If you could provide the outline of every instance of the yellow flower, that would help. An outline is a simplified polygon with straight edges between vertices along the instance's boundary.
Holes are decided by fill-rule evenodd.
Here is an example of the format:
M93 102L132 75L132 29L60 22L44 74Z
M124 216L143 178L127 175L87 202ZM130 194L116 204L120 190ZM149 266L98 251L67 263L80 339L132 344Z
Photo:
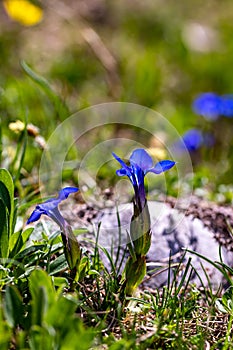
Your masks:
M10 18L11 18L16 21L25 26L31 26L35 25L41 21L43 16L43 10L39 7L27 0L4 0L3 3L6 11Z

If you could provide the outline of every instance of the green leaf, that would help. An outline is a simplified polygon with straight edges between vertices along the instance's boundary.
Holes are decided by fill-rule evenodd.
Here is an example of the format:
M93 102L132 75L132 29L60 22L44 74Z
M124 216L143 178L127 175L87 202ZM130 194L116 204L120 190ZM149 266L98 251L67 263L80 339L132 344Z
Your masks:
M136 261L133 261L131 256L128 259L125 268L125 272L126 284L125 291L126 295L131 296L135 290L142 281L145 276L146 272L146 260L144 256L141 257L139 256Z
M50 275L54 275L66 269L67 269L68 265L66 259L64 255L60 255L60 256L51 262L49 266L49 273Z
M2 303L0 301L0 349L3 350L8 350L9 348L9 344L10 340L12 337L12 333L13 333L11 328L4 316L4 311Z
M11 327L15 327L20 324L22 323L23 310L22 299L22 298L17 289L15 286L7 286L3 305L4 314L7 321Z
M222 297L222 301L223 303L228 309L233 316L233 286L230 286L225 292Z
M129 350L135 347L133 343L133 340L129 341L125 339L121 339L121 340L115 342L107 349L112 350Z
M67 287L67 288L69 287L69 283L67 279L68 278L62 277L54 277L53 280L54 286L57 287L63 287L61 288Z
M44 247L44 245L42 244L38 245L33 245L28 247L21 251L16 255L15 254L15 259L20 260L26 257L27 258L28 258L35 253L43 249Z
M224 313L228 313L232 315L233 317L233 286L230 286L224 293L221 299L220 298L216 300L215 304L219 311Z
M13 229L14 209L14 187L13 180L8 170L4 169L0 169L0 198L3 202L7 209L9 216L9 236L13 233Z
M9 246L10 252L9 256L12 258L14 258L16 254L20 252L24 247L29 237L33 231L33 228L29 228L22 232L21 230L17 232L16 232L10 237Z
M18 213L18 202L19 202L18 198L14 198L13 205L14 205L14 209L12 215L12 235L14 232L15 226L17 221Z
M136 256L133 245L133 242L132 242L130 233L129 233L127 229L127 234L129 242L128 242L127 246L129 250L131 256L134 262L135 260L136 262Z
M5 189L5 191L0 185L0 197L1 197L6 200L6 204L8 207L9 213L13 207L14 193L14 187L13 180L8 170L4 169L0 169L0 184L4 185ZM7 192L9 193L6 193Z
M32 324L42 326L43 320L48 307L48 300L45 288L43 287L45 286L39 286L36 291L36 296L32 298Z
M60 349L63 350L77 349L80 350L88 350L96 348L93 343L94 343L95 333L92 329L85 329L82 323L79 319L77 319L72 322L71 328L70 326L69 330L61 340Z
M7 188L3 182L1 180L1 176L0 178L0 197L2 200L5 206L6 206L9 214L11 211L12 206L11 205L11 200L9 192ZM0 169L0 173L1 171L3 169Z
M51 326L55 328L59 328L65 333L69 330L71 322L74 316L75 311L77 308L77 303L72 300L63 296L58 299L56 303L53 304L47 314L46 319L46 323Z
M56 349L54 339L54 335L51 329L46 329L45 327L41 327L37 325L34 325L30 330L29 337L29 341L28 339L29 345L31 350L39 350L52 349Z
M56 240L59 236L59 242L60 240L60 230L56 230L58 231L53 232L49 238L49 242L54 244L55 242L56 244Z
M7 209L2 199L0 197L0 258L6 258L8 257L9 247L9 232L8 221L9 216L7 212Z
M61 232L64 249L65 256L69 266L72 271L72 269L76 269L78 270L81 258L82 253L81 250L79 243L76 238L76 237L73 232L71 226L66 225L64 232Z
M89 275L90 265L89 258L87 256L83 256L80 263L79 270L79 278L80 282L88 273Z
M224 313L228 313L228 311L224 305L223 304L222 299L218 298L215 302L215 305L220 312Z
M45 271L37 269L39 270L34 270L31 274L29 278L29 288L32 298L31 304L32 306L32 318L34 324L41 325L44 318L48 309L51 304L56 303L56 294L52 282L51 277L47 275Z

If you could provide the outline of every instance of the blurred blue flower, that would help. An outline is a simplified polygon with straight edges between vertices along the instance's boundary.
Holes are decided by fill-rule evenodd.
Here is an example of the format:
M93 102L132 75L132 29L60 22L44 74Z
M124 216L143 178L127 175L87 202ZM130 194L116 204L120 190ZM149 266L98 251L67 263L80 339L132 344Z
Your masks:
M175 151L180 151L182 152L187 150L191 152L197 151L197 150L203 146L209 147L213 146L215 141L213 135L209 133L204 133L199 130L194 128L195 129L191 129L184 133L180 140L175 143L174 145Z
M194 101L193 104L193 108L194 112L204 117L208 120L212 120L212 121L216 120L219 116L224 116L229 118L233 117L233 95L226 95L220 96L214 93L207 92L209 93L204 93L199 95Z
M27 221L27 224L29 224L36 221L40 219L41 215L46 215L52 219L58 224L63 232L65 228L67 223L61 214L58 208L59 203L67 198L70 194L78 191L78 188L74 187L67 187L59 191L58 196L58 197L50 199L36 206L36 207Z
M215 120L221 115L222 111L222 101L221 97L214 93L209 92L207 93L203 93L198 96L194 101L192 106L195 113L201 115L208 120Z
M153 161L150 155L143 149L135 149L131 155L129 160L130 166L126 165L126 164L123 160L113 153L113 155L117 161L121 164L122 168L116 171L117 176L128 176L133 186L135 194L135 203L141 212L146 203L146 199L144 182L144 178L147 173L151 172L157 174L159 174L168 170L174 166L176 162L169 160L164 160L157 163L153 166Z
M233 95L223 95L221 98L221 115L222 115L229 118L233 117Z
M189 151L195 151L201 147L203 143L203 136L201 131L197 129L190 129L182 136L182 140L186 147Z

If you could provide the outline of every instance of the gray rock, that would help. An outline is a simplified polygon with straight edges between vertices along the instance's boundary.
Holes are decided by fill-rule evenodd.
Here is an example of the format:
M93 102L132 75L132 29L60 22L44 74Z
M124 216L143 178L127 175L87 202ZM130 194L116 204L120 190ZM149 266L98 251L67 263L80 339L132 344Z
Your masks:
M202 285L207 286L208 284L207 274L213 288L217 288L221 284L226 282L219 270L205 260L199 257L193 253L185 252L185 248L191 250L213 261L220 261L219 252L219 244L214 237L214 233L209 228L205 227L202 221L191 216L185 216L182 212L172 208L167 204L159 202L148 202L151 219L152 238L150 250L147 255L148 276L145 280L144 286L153 288L162 286L167 284L168 276L169 257L171 256L172 271L176 271L179 264L179 279L184 271L189 258L191 257L191 265L186 280L193 266L193 272L189 281L199 287ZM89 240L95 241L95 237L98 225L101 221L98 244L106 249L110 252L113 252L113 258L116 258L118 248L120 245L120 259L128 243L128 234L133 208L132 203L118 206L118 210L120 221L120 232L117 216L117 208L112 208L102 209L97 211L90 222L78 219L78 207L64 211L65 216L74 228L84 227L84 223L88 228L89 232L79 236L78 238L82 245L90 248L94 246ZM30 240L41 240L41 230L47 231L48 235L53 232L58 230L58 226L45 216L36 226ZM233 253L222 246L222 257L224 262L229 266L233 266ZM106 267L110 268L110 264L105 254L101 253L101 257ZM152 271L156 268L156 272Z
M202 284L208 285L207 274L213 288L217 288L220 283L224 283L224 278L220 271L211 264L193 253L185 252L185 248L191 250L205 257L214 262L220 261L219 252L219 245L214 236L213 232L206 228L200 220L196 218L194 219L190 216L187 217L182 213L163 203L155 202L148 202L151 219L152 238L151 247L147 255L148 271L157 268L157 272L144 283L151 287L158 287L166 284L168 276L168 268L169 257L171 254L171 264L175 265L173 270L177 270L177 266L180 262L179 271L180 275L184 270L190 256L191 258L191 264L189 274L192 266L194 269L189 282L196 284L199 288ZM119 241L119 231L116 208L103 210L100 218L95 219L96 224L101 220L101 225L99 239L99 244L110 250L112 246L116 252ZM125 248L128 238L129 226L133 208L131 204L119 206L118 210L121 224L121 240L120 245ZM227 265L231 266L233 261L233 253L228 251L223 247L221 252L223 260ZM164 272L158 273L163 268ZM107 259L104 263L108 264Z

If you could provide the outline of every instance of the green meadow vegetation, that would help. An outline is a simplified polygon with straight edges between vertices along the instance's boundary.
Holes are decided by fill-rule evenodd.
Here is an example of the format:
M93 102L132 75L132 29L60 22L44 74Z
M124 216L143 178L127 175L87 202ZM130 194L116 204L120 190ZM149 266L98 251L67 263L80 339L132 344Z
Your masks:
M0 350L9 349L113 350L142 349L233 349L233 268L222 263L211 262L225 277L228 287L219 286L218 290L213 290L209 278L209 285L198 288L189 282L192 271L190 259L180 279L180 265L168 270L167 285L160 288L140 290L140 283L145 276L145 258L150 244L148 212L143 218L143 240L134 239L124 250L130 257L122 276L122 263L119 250L115 258L108 250L98 244L98 233L101 223L96 229L96 241L80 247L73 237L78 238L87 228L73 229L52 213L54 208L43 207L44 199L40 198L39 170L42 156L48 146L47 142L54 130L74 113L95 105L108 102L128 102L151 108L163 115L182 137L190 130L199 131L192 139L185 142L192 161L193 175L185 184L195 195L218 204L232 206L233 136L233 72L232 68L233 46L233 1L155 1L55 0L51 1L29 0L5 0L0 3L0 258ZM227 108L213 116L197 112L192 102L202 93L213 93L227 101ZM113 158L113 163L107 164L98 170L98 193L102 196L104 189L112 190L119 180L116 174L117 164ZM67 157L70 162L81 161L81 154L91 145L98 144L103 138L101 130L82 140L80 153L71 147ZM35 228L26 224L36 205L60 226L39 222ZM166 195L176 197L179 180L175 171L166 172ZM64 183L69 189L79 187L77 172L67 168L62 173ZM125 131L112 125L103 131L110 137L129 136L136 139L137 130ZM165 149L144 139L147 148L161 160L167 158ZM153 191L147 195L154 200L158 194L157 183L149 179ZM141 191L139 201L134 200L134 218L140 217ZM123 279L134 271L137 279L127 284ZM129 233L132 239L133 231L140 231L138 220ZM69 202L68 193L60 193L59 202L65 199ZM107 268L101 259L103 253L110 264ZM83 204L82 199L75 194L76 203ZM134 184L126 168L120 163L130 180ZM145 167L140 184L144 184ZM131 169L137 178L139 172ZM162 172L169 169L162 165ZM136 185L135 198L139 190ZM221 262L221 246L219 252Z

